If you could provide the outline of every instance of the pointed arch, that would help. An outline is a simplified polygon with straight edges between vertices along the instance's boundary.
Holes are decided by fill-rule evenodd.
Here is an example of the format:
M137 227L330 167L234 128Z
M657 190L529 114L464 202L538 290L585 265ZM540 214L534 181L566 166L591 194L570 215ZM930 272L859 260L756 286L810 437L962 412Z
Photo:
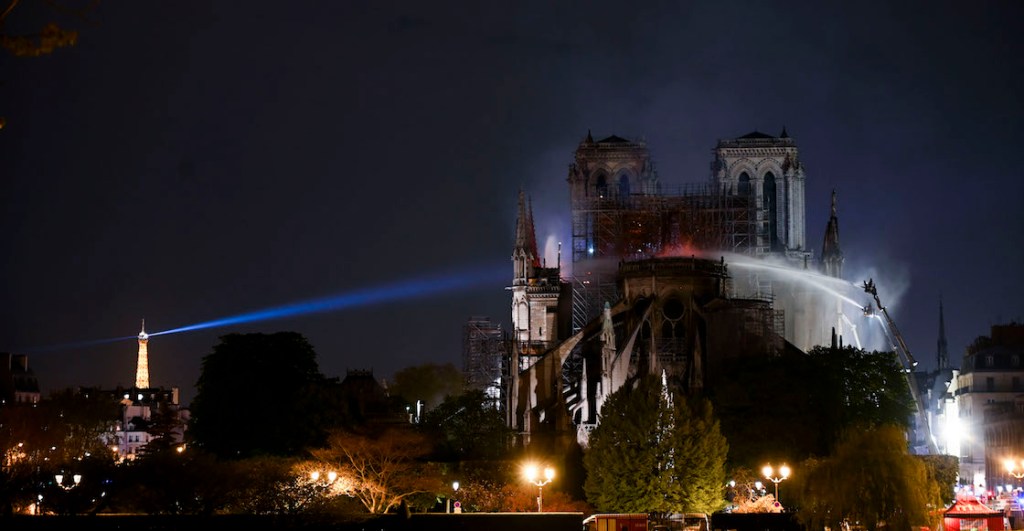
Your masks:
M618 194L620 198L625 199L629 197L630 193L630 183L629 174L623 173L619 176L618 185Z
M595 192L597 196L602 198L607 197L608 193L608 181L607 177L603 172L597 175L595 182Z
M762 207L766 215L766 220L768 224L769 240L769 246L772 251L778 250L779 246L778 225L778 204L777 185L775 176L773 172L769 171L763 176L762 193Z
M748 196L752 195L751 179L748 173L744 171L740 174L738 179L737 194L741 196Z

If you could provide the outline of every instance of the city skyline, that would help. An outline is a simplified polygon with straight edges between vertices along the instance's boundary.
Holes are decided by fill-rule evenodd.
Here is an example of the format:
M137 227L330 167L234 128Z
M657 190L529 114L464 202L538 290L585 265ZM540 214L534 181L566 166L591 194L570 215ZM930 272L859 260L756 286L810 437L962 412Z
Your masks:
M282 11L277 4L253 2L244 9L213 2L187 5L101 5L79 21L24 3L11 13L4 30L14 32L52 18L80 32L77 44L40 57L2 56L0 154L4 169L3 210L6 283L0 351L27 355L45 391L78 385L132 385L140 320L146 319L152 384L179 387L190 400L202 361L224 333L293 330L310 339L326 376L343 376L348 369L372 369L379 378L420 363L461 363L462 324L477 314L507 325L518 190L532 198L539 244L550 264L570 239L566 170L585 135L645 138L665 188L706 181L715 141L758 131L776 136L784 127L796 142L807 171L807 246L819 255L833 191L837 192L840 240L851 285L872 279L918 361L934 368L941 296L951 363L957 367L966 346L994 325L1022 319L1024 295L1024 185L1012 157L1022 128L1022 45L1013 23L1022 15L1020 5L929 5L928 21L914 7L878 4L787 7L750 3L630 6L602 2L583 9L549 2L508 7L402 4L305 4ZM322 310L163 335L157 332L318 300ZM349 295L453 278L452 284L346 304ZM67 347L112 337L121 341Z

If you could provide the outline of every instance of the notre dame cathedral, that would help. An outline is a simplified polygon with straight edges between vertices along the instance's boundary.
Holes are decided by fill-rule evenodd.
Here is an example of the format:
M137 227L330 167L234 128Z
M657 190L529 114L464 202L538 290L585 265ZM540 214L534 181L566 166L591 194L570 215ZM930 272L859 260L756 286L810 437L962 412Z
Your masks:
M821 254L813 257L805 242L805 174L796 144L784 129L778 137L757 132L718 142L712 151L709 179L668 192L662 185L645 142L613 136L596 141L589 133L577 148L568 172L571 219L571 267L547 267L539 256L532 208L521 190L513 254L514 273L511 287L512 345L499 386L509 426L521 435L521 444L554 451L576 442L584 447L606 397L642 374L663 374L682 392L697 393L744 356L774 356L786 350L801 351L829 342L834 330L855 333L842 311L837 285L843 283L834 194Z

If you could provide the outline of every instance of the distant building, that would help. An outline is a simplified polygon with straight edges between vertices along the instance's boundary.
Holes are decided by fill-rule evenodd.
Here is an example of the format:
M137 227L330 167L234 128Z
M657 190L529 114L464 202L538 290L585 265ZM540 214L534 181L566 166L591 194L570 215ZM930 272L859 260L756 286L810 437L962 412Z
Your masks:
M388 390L381 381L377 380L372 370L348 370L344 379L339 383L334 384L340 396L343 417L343 421L350 425L389 423L399 422L404 419L398 412L391 398ZM331 381L337 382L336 378Z
M168 415L172 418L163 421L174 425L170 430L173 445L183 445L189 419L189 409L180 406L178 387L141 389L134 387L108 390L89 388L79 388L79 393L88 397L95 395L106 396L120 404L120 416L112 422L108 432L103 435L104 442L117 457L119 461L132 460L138 457L156 436L158 415Z
M113 422L109 431L103 435L104 443L118 456L118 460L134 460L162 431L171 438L170 444L183 445L189 419L189 410L181 406L179 388L151 387L150 382L148 345L149 337L145 331L144 320L138 338L138 348L135 385L131 388L118 388L111 390L89 389L80 389L79 393L107 395L121 404L121 411L118 419Z
M1024 324L1012 323L992 326L990 335L978 337L966 350L954 392L957 403L961 430L960 471L961 484L993 489L995 485L1015 484L1016 480L1010 481L1003 468L1003 460L1010 457L1024 458L1024 357Z
M27 355L22 355L6 353L0 353L0 405L7 404L33 404L39 402L41 395L38 380L29 366Z
M922 395L922 401L925 409L923 417L928 424L929 430L920 429L918 416L913 416L914 428L910 446L919 448L928 447L928 441L924 438L930 436L938 454L960 456L960 423L957 401L954 395L960 371L950 366L945 330L943 306L940 299L939 310L939 328L936 352L937 368L931 371L916 371L911 374L916 380L917 388Z

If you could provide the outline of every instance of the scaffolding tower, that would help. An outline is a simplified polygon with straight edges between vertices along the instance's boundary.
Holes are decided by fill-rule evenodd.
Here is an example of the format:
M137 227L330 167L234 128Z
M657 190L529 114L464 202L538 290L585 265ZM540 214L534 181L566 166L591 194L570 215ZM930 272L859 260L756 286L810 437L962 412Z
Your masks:
M698 253L721 252L762 255L770 250L759 243L768 239L757 237L768 230L766 223L757 219L756 201L753 196L731 194L712 183L693 183L681 187L677 194L592 195L573 199L572 210L573 307L572 330L576 332L599 314L605 302L614 304L618 299L616 272L619 262L666 256L687 256Z
M483 390L487 396L497 400L501 397L503 387L505 383L508 345L500 323L492 322L489 317L471 316L464 326L463 343L463 369L468 389Z

